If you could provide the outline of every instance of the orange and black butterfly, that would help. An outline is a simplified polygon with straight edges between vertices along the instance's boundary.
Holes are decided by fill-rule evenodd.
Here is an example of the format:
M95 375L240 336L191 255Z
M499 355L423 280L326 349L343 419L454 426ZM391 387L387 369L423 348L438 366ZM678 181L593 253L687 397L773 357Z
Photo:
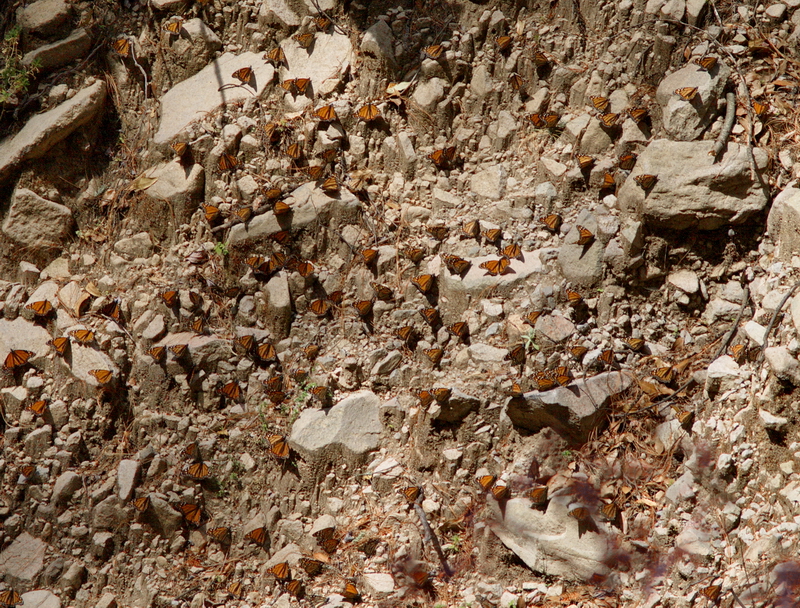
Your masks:
M122 313L122 308L119 299L115 299L100 308L97 312L100 314L110 318L117 323L121 323L124 321Z
M285 436L278 434L270 434L267 438L270 444L270 453L277 458L281 459L285 459L289 457L291 451L289 445Z
M337 193L340 189L340 185L338 180L335 175L330 175L327 179L323 181L320 187L324 192L331 194Z
M609 106L610 102L609 97L597 96L590 96L590 100L593 107L601 113L605 113Z
M591 168L595 162L595 158L591 156L587 155L578 155L577 158L579 169L584 170Z
M462 225L462 234L470 238L475 238L477 239L480 234L480 222L477 220L472 220Z
M331 308L331 304L323 299L316 299L310 303L308 308L312 313L321 318L327 316Z
M316 344L308 344L303 348L303 352L306 358L310 361L314 361L318 356L320 351L320 347Z
M271 390L267 392L267 397L273 404L276 407L285 401L287 396L285 392L281 390Z
M524 86L524 80L520 75L516 73L512 73L509 77L508 81L513 90L517 91L521 91Z
M557 384L561 386L566 386L572 381L573 377L569 369L565 366L560 366L555 369L553 373L553 377Z
M580 225L577 225L576 228L578 231L578 236L577 245L582 246L586 246L590 244L594 241L595 237L593 233L586 228Z
M336 528L330 527L319 530L314 535L314 536L320 546L326 553L331 554L335 552L341 540L336 536L335 529Z
M88 374L92 376L96 379L98 383L102 385L109 384L113 379L113 373L111 370L99 369L88 370Z
M513 37L506 35L495 37L495 43L498 49L502 53L508 51L512 47L513 41Z
M501 257L500 259L494 260L489 260L480 264L479 268L486 270L488 275L493 276L500 276L507 273L511 262L508 257Z
M209 224L213 223L220 218L221 214L219 207L212 205L208 204L204 204L202 207L204 212L204 216L206 220ZM171 291L166 293L172 293Z
M528 116L528 120L533 124L534 128L541 129L554 129L558 124L560 120L560 115L553 113L542 114L540 113L536 113Z
M618 165L621 169L625 170L629 170L633 169L638 157L635 153L628 152L619 156L618 161Z
M769 104L753 100L753 110L757 117L762 117L767 114L770 108Z
M380 284L376 282L371 282L370 284L377 298L382 301L388 301L393 299L393 293L391 289L387 286Z
M269 379L264 381L263 381L268 390L272 391L279 390L283 390L284 386L284 377L281 373Z
M210 469L204 462L196 462L185 467L183 471L185 475L195 480L200 481L207 479L210 475Z
M431 393L436 401L441 404L444 404L448 402L453 391L449 388L445 388L441 387L437 388L431 389Z
M68 337L58 337L48 342L48 345L52 345L57 355L61 356L65 356L68 347L70 343Z
M73 337L77 342L83 345L87 345L94 342L95 336L94 332L90 330L82 329L77 330L69 331L69 335Z
M131 48L130 41L126 38L119 38L112 43L112 48L121 56L126 58L130 56L130 52Z
M178 19L180 20L175 20L167 22L163 27L164 30L173 35L179 35L183 27L183 23L182 19Z
M236 380L232 380L221 387L217 389L217 393L229 399L234 401L238 401L241 397L242 393L241 388Z
M337 159L340 151L336 148L328 148L317 154L325 163L334 163Z
M524 394L524 390L518 382L512 382L511 387L505 391L505 394L513 398L521 398Z
M699 65L703 70L707 71L711 71L717 66L718 62L718 57L712 56L707 56L703 57L695 58L695 63Z
M203 518L203 510L197 503L189 502L184 502L179 505L179 510L186 521L191 524L195 525L199 525Z
M313 114L323 122L330 122L338 120L338 117L332 104L327 104L314 111Z
M199 445L197 441L192 441L185 447L182 454L194 460L198 461L202 461L202 456Z
M525 495L531 500L532 505L536 506L540 506L546 503L548 499L548 487L543 485L535 487L527 491Z
M634 180L643 190L647 191L651 189L655 184L657 180L657 176L652 174L641 174L643 175L635 176Z
M36 465L28 464L29 465L24 465L19 468L19 471L22 476L28 480L38 476L37 473L37 469Z
M235 213L238 218L242 221L246 223L250 220L253 214L253 209L250 205L237 209Z
M359 300L355 302L354 301L353 306L361 318L369 317L372 312L374 300Z
M444 51L444 47L441 44L425 46L422 50L425 56L426 57L433 60L436 60L441 57Z
M558 214L550 214L541 220L545 228L554 233L558 232L561 226L562 222L562 217Z
M206 321L205 317L199 316L192 320L189 326L192 331L198 334L203 334L206 330Z
M292 243L293 238L288 230L283 230L270 235L270 239L282 245L286 246Z
M292 143L286 150L286 155L295 160L300 159L303 155L303 151L302 146L298 143Z
M615 177L613 173L605 172L603 178L603 180L600 186L600 190L615 189L616 187L616 181Z
M649 112L647 108L638 106L640 107L632 107L627 110L628 115L637 123L640 123L646 120L649 116Z
M250 85L253 79L254 75L252 67L243 67L233 72L232 77L237 79L243 84Z
M491 493L495 500L499 502L504 501L508 499L510 495L510 488L505 484L496 483L491 489Z
M444 353L443 349L439 348L430 348L423 351L424 353L432 363L436 367L441 361L443 357Z
M367 265L373 264L377 259L379 253L377 249L368 248L361 250L360 254L362 258Z
M268 538L268 533L266 527L258 527L245 534L244 539L249 540L253 542L258 545L263 545L267 542Z
M529 313L525 316L524 322L534 327L535 327L537 319L543 314L543 310L534 310Z
M289 567L288 562L280 562L267 569L267 573L272 574L279 581L287 581L291 579L291 572Z
M506 354L505 359L510 361L516 365L524 365L526 358L526 349L524 344L519 344L510 349L508 353Z
M3 367L4 370L13 371L27 364L30 358L34 356L35 353L31 351L20 349L11 350L6 357Z
M400 491L408 502L413 503L417 502L417 500L422 493L422 488L419 486L409 486L401 489Z
M549 63L550 59L540 50L535 50L532 58L534 64L537 68L545 65Z
M504 257L511 259L515 259L522 260L522 249L520 245L515 243L512 243L503 248L501 252Z
M11 588L9 588L0 593L0 605L3 608L13 608L18 605L23 603L21 597L18 592Z
M613 349L606 349L598 356L598 360L602 363L609 366L613 365L615 362L615 358Z
M703 596L713 602L717 602L721 595L722 589L721 585L710 585L702 588L699 593Z
M435 277L430 274L424 274L411 278L411 283L424 295L429 293L432 289L434 285L435 281Z
M310 389L311 396L319 401L323 404L327 404L331 396L331 391L325 386L320 385Z
M456 155L456 147L454 146L444 148L435 150L431 153L427 155L427 158L431 160L438 169L447 168L455 159Z
M298 33L292 36L291 38L297 41L301 48L308 49L314 44L315 37L313 33Z
M357 112L357 117L366 122L371 122L377 120L381 115L380 111L376 105L369 103L361 107Z
M567 287L566 291L566 295L568 303L573 306L577 306L583 302L583 296L578 292Z
M179 141L173 143L170 147L172 148L178 158L182 158L186 155L190 148L189 144L187 142Z
M207 535L213 539L221 544L229 544L231 540L231 528L224 526L217 527L213 527L207 530Z
M285 53L281 47L275 47L268 52L266 56L267 59L276 64L285 63L286 59Z
M633 337L626 339L625 343L629 348L635 352L641 352L645 345L645 340L641 338L636 338Z
M545 372L541 371L534 374L534 380L537 385L537 389L540 391L545 391L550 390L556 386L556 382L554 378L549 374Z
M140 497L133 500L132 504L138 512L143 513L149 509L150 503L150 499L149 495L144 495Z
M299 600L303 598L305 594L305 588L303 584L300 580L296 579L288 582L285 586L286 591L293 596Z
M188 351L188 344L174 344L176 345L169 346L168 349L176 358L180 358L184 356Z
M319 180L323 176L325 168L321 165L311 165L313 166L303 167L301 170L309 176L313 180Z
M333 22L327 17L323 15L318 15L313 18L316 28L320 31L324 31L328 29Z
M304 570L309 577L314 577L318 575L322 571L324 566L324 562L314 559L302 557L298 562L299 566Z
M335 305L340 306L344 300L344 292L341 290L337 290L327 294L326 299Z
M299 94L305 94L309 84L311 83L311 78L294 78L293 85Z
M448 332L462 340L466 340L469 335L469 327L466 321L461 321L447 326L446 328Z
M497 244L501 240L503 235L502 229L497 228L485 230L481 233L487 241L493 244Z
M589 510L585 507L576 507L568 512L569 515L575 519L580 523L588 522L590 518L590 514Z
M362 599L360 594L355 584L351 581L347 581L344 588L340 593L344 598L347 601L351 603L360 603Z
M421 403L422 407L427 407L433 402L434 398L433 394L430 390L424 389L415 393Z
M611 502L603 505L600 509L600 513L603 517L605 519L612 522L616 520L619 513L618 507L615 502Z
M399 251L405 258L409 259L412 263L417 264L424 259L425 254L425 250L421 248L406 248Z
M449 254L442 255L442 260L450 272L454 274L462 275L468 271L471 265L471 262L458 256Z
M42 318L48 316L53 310L52 303L48 300L42 300L40 301L33 302L25 306L26 309L33 311L35 317Z
M436 327L441 324L441 319L438 310L435 308L430 307L428 308L424 308L419 311L421 315L428 324L432 327Z
M220 157L218 161L218 167L220 171L231 171L237 167L239 163L236 157L232 155L227 153L223 153Z
M39 400L25 407L26 410L30 411L37 416L42 417L45 413L47 409L47 402L44 400Z
M241 598L244 594L244 590L243 585L241 581L234 581L228 585L227 590L233 597L237 598Z
M603 113L599 118L602 125L607 128L611 128L617 125L617 123L621 115L617 113Z
M277 361L278 357L276 349L274 345L270 342L265 342L260 343L256 348L256 355L260 360L264 362L268 362Z
M664 366L656 369L653 374L657 380L667 385L671 384L674 379L675 375L675 369L671 366Z
M674 93L680 97L685 101L689 101L693 100L696 96L698 92L698 87L682 87L675 90Z
M272 211L276 217L280 217L288 214L292 212L291 206L287 203L281 200L277 200L273 205ZM278 254L273 254L272 258L274 258Z
M497 477L493 475L484 475L477 478L476 480L479 485L484 492L489 492L497 480Z

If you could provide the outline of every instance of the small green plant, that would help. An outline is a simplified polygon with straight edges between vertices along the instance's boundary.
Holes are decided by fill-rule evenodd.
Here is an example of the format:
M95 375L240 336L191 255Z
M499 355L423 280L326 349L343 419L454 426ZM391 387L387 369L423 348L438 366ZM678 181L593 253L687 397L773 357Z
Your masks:
M452 547L454 553L459 553L463 546L463 540L459 534L454 534L450 539L450 544Z
M563 449L562 456L563 456L568 459L571 459L573 454L572 455L572 451L568 449L564 450Z
M531 328L526 335L522 336L525 343L526 350L540 350L540 348L535 342L536 332L535 334L535 329Z
M226 244L222 242L217 242L213 250L216 255L223 257L229 255L229 250Z
M32 77L38 72L41 66L37 59L29 66L24 66L19 48L20 29L16 27L7 32L0 48L0 62L3 66L0 70L0 104L18 103L30 85Z

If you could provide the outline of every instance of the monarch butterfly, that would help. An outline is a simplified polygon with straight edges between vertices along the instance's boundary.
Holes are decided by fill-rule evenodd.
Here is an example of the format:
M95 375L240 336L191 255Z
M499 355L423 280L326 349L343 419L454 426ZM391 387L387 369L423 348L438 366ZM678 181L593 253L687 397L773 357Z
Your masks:
M576 306L583 302L583 296L578 292L567 287L566 291L566 295L568 303L573 306Z
M631 152L621 154L618 159L618 164L621 169L625 170L629 170L633 169L638 157L637 155Z
M334 175L330 175L320 186L323 191L327 193L335 193L340 191L340 185L337 179Z
M30 411L39 417L43 416L47 408L47 402L44 400L39 400L25 407L25 409Z
M288 92L292 93L299 92L299 89L297 85L297 78L293 79L289 79L285 80L280 84L281 88L282 88Z
M374 300L359 300L355 302L354 301L353 305L360 317L365 318L369 316L372 312Z
M33 311L36 317L45 317L51 313L53 309L52 303L48 300L42 300L40 301L33 302L25 306L26 309Z
M163 26L164 30L174 35L179 35L180 32L183 26L182 20L174 20L176 21L171 21L167 23Z
M130 48L131 50L130 41L126 38L119 38L112 43L112 49L116 52L121 56L127 58L130 54Z
M698 87L682 87L675 90L674 93L680 97L685 101L689 101L693 100L696 96L698 92Z
M268 52L266 56L268 60L276 64L285 63L286 59L285 53L281 47L275 47Z
M95 339L95 335L93 331L84 329L69 331L69 335L73 337L77 342L84 345L92 343Z
M435 150L426 157L432 161L436 167L440 169L445 168L456 158L456 147L454 146L444 148Z
M462 234L470 238L477 238L480 234L480 224L478 220L472 220L462 225Z
M324 564L322 561L303 557L298 562L299 566L309 575L307 576L313 577L317 575L322 571Z
M541 51L535 51L532 59L536 67L540 67L546 65L551 60Z
M525 345L521 344L515 346L509 350L505 357L506 360L510 360L513 364L520 365L524 365L526 358L526 350Z
M330 554L334 552L338 546L339 542L339 538L336 537L335 531L335 527L326 527L314 533L314 537L323 549Z
M140 497L133 500L132 503L133 507L139 512L143 513L149 508L150 504L150 499L149 495L145 495Z
M278 232L271 235L270 236L271 239L282 245L289 245L292 241L291 232L284 230Z
M598 111L602 113L606 112L607 109L610 103L609 97L597 96L590 96L590 100L593 107Z
M308 309L314 314L321 318L326 316L330 310L331 306L328 302L322 299L317 299L312 301L309 305Z
M290 377L298 384L302 384L308 377L308 370L301 368L292 368L289 372Z
M432 363L436 367L441 361L443 357L444 353L443 349L439 348L430 348L423 351L424 353Z
M321 31L327 30L332 23L332 21L325 16L319 15L313 18L316 28Z
M649 115L649 111L644 107L634 107L628 109L627 112L631 119L638 123L642 122L647 119Z
M527 491L526 495L531 501L533 505L542 505L546 503L548 499L548 486L538 486Z
M634 180L642 189L646 191L651 189L655 184L657 180L657 176L650 174L641 174L643 175L635 176Z
M579 155L577 158L579 169L584 170L590 168L594 164L595 160L594 157L587 155Z
M768 104L757 101L753 101L753 110L757 117L762 117L767 114L770 108Z
M239 209L235 212L238 217L245 223L249 221L253 215L253 211L252 207L248 206L247 207L243 207Z
M221 214L220 210L217 206L208 204L202 205L204 213L205 220L209 223L213 223L219 218Z
M371 282L370 284L376 296L379 300L386 301L393 299L393 294L392 290L388 287L380 284L376 282Z
M172 143L171 147L178 158L184 157L189 150L189 144L186 142L179 142Z
M340 593L346 601L357 603L361 601L361 596L357 588L353 582L347 581L344 588Z
M467 272L471 265L471 262L458 256L449 254L442 255L442 258L446 266L451 273L459 275L462 275Z
M64 356L69 345L69 339L66 337L58 337L48 342L48 345L52 345L57 355Z
M511 259L517 259L522 260L522 249L520 245L515 243L512 243L503 248L501 252L504 257Z
M560 366L555 369L553 376L556 382L561 386L566 386L572 381L573 377L569 369L565 366Z
M309 261L301 261L296 264L295 270L304 278L309 276L313 273L315 266Z
M510 265L510 260L506 257L502 257L497 260L489 260L480 264L479 268L486 270L488 275L493 276L500 276L506 274L507 270Z
M234 380L227 383L217 390L218 394L219 394L231 400L236 401L240 400L241 394L241 388L236 380Z
M615 126L621 114L615 113L603 113L599 118L602 125L607 128L610 128Z
M202 460L199 445L197 441L192 441L183 449L183 454L188 457L198 461Z
M5 608L12 608L17 605L22 603L22 599L18 592L10 588L0 593L0 606L3 606Z
M736 344L731 347L731 353L736 360L740 363L746 358L747 352L747 346L741 342L740 344Z
M253 542L258 545L263 545L267 542L268 538L268 533L266 527L258 527L245 534L244 539L249 540Z
M534 128L541 129L554 129L560 120L560 115L553 113L546 114L536 113L528 116L528 120L533 124Z
M434 276L430 274L424 274L411 278L411 283L424 295L429 293L433 287L434 283Z
M357 117L366 122L371 122L376 120L381 117L380 111L376 105L369 103L359 108L357 112Z
M241 598L243 596L244 592L243 586L241 581L235 581L228 585L227 590L231 595L237 598Z
M305 593L305 589L303 583L299 580L292 580L287 583L285 587L287 592L298 599L302 599Z
M238 161L235 156L227 153L223 153L220 157L218 161L218 167L220 171L230 171L236 168Z
M245 259L245 264L250 267L254 269L258 269L265 262L265 258L262 256L251 256Z
M327 300L338 306L343 302L344 298L344 293L341 289L336 291L334 291L327 295Z
M595 235L590 231L586 228L580 225L577 225L578 235L577 245L582 246L586 246L592 243L595 239Z
M682 410L677 413L677 417L681 425L686 428L691 427L694 419L694 411Z
M300 159L303 155L303 151L301 145L298 143L292 143L286 150L286 155L295 160Z
M293 40L297 41L300 47L305 49L309 49L312 45L314 41L315 37L313 33L299 33L292 36Z
M491 490L492 495L496 501L500 502L501 501L507 500L510 495L510 491L508 486L504 484L496 484Z
M469 327L467 323L463 321L446 326L448 332L457 337L464 340L468 337L469 333Z
M548 374L544 372L539 372L534 375L534 379L537 384L537 389L540 391L545 391L550 390L556 386L555 380Z
M210 474L210 469L204 462L196 462L184 468L184 474L193 479L200 481L208 478Z
M608 521L613 521L617 519L618 512L618 508L615 502L610 502L602 506L600 510L601 515Z
M284 386L284 379L283 375L279 374L263 382L269 390L282 390Z
M569 353L576 359L581 360L585 356L589 349L587 347L579 345L570 348Z
M654 375L656 379L665 384L671 384L674 379L675 371L672 366L664 366L658 368L654 371Z
M537 319L543 314L543 310L534 310L527 314L524 320L524 322L530 325L535 327Z
M367 265L370 265L376 261L379 253L377 249L368 248L360 251L362 258Z
M37 473L37 469L35 465L30 464L22 466L19 470L21 475L27 479L33 478Z
M524 81L520 75L516 73L512 73L509 78L509 83L514 91L518 91L522 90L524 86Z
M308 86L311 82L311 78L294 78L294 86L297 91L301 94L305 94Z
M110 383L113 378L113 372L110 370L98 369L93 370L89 370L88 373L96 379L99 384L104 385Z
M703 70L710 71L716 67L718 62L718 58L714 56L707 56L705 57L700 57L695 59L695 63L699 65Z
M288 562L280 562L267 569L267 573L271 574L275 576L277 580L281 581L285 581L291 579L291 573L289 567Z
M721 594L722 589L721 585L710 585L701 589L699 593L713 602L716 602L719 598Z
M20 349L12 350L8 353L3 366L3 370L12 371L25 365L28 361L35 353L31 351Z
M275 216L280 217L288 214L292 211L290 205L283 201L279 200L274 203L272 210ZM273 258L276 256L273 254Z
M497 477L493 475L483 475L476 479L477 483L478 483L484 492L489 491L494 485L497 479Z
M626 339L626 345L632 350L636 352L640 352L644 348L645 344L645 340L641 338L635 338L631 337L631 338Z
M303 348L303 352L306 358L310 361L315 360L319 354L320 350L319 346L315 344L308 344Z
M423 389L417 392L416 395L419 399L422 407L426 407L430 405L433 401L434 397L431 391Z
M179 504L179 510L187 522L194 525L199 525L203 517L203 512L201 507L196 503L188 502L184 502Z
M243 84L250 85L253 78L254 74L252 67L243 67L233 72L232 76L238 80Z
M500 52L504 52L510 49L513 43L513 37L506 35L495 37L495 42Z
M190 324L190 329L194 332L198 334L203 334L206 329L206 319L203 317L196 317Z
M482 234L486 239L488 241L495 244L501 240L502 236L502 230L498 228L493 229L489 229L482 232Z
M123 320L122 314L122 310L119 299L115 299L101 307L98 311L99 314L109 317L117 323L121 323Z
M168 349L176 358L180 358L188 352L188 344L174 344L176 345L169 346Z
M408 502L415 503L420 495L422 494L422 488L418 486L411 486L400 489L400 491Z
M331 163L335 162L338 156L339 152L338 148L328 148L319 153L318 152L318 157L322 159L326 163Z
M607 349L602 351L598 358L599 361L604 364L610 366L614 364L615 360L614 353L613 349Z
M268 342L263 342L256 347L256 355L261 361L265 362L278 361L277 352L275 347L272 343Z
M280 390L272 390L267 393L268 398L276 407L285 401L286 397L286 393Z
M505 391L507 395L513 398L518 398L523 396L524 392L522 388L518 382L513 382L510 388Z
M586 522L590 519L590 515L589 510L585 507L578 507L568 511L569 515L581 523Z
M419 588L422 588L430 585L430 573L420 567L413 570L408 574L415 586Z
M436 401L441 404L447 403L452 393L452 390L448 388L433 388L432 391L433 396Z
M417 264L424 259L425 253L424 249L418 248L406 248L399 251L405 258L409 259L412 263Z
M541 220L547 230L555 233L559 231L562 223L562 217L558 214L553 213L545 217Z
M603 190L608 189L614 189L616 186L616 182L615 177L613 173L605 172L603 178L600 188Z
M438 310L435 308L424 308L419 311L424 320L431 326L434 327L440 325L441 321Z
M323 176L325 168L321 165L313 165L311 166L305 167L301 170L305 173L313 180L318 180Z
M312 388L311 391L311 395L318 400L323 403L327 403L331 395L330 390L325 386L320 385Z
M339 119L332 104L328 104L319 108L312 113L323 122L331 122Z
M288 458L290 454L290 448L285 436L278 434L270 434L267 438L270 444L270 453L277 458L282 459Z
M444 47L439 44L424 47L422 50L425 56L430 59L435 60L441 57L444 51Z

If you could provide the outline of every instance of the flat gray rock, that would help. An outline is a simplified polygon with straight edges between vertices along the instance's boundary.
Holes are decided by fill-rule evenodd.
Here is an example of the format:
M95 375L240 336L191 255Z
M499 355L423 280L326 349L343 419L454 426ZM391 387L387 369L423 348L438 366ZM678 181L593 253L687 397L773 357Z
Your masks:
M25 32L34 33L44 38L58 33L68 20L72 9L69 2L65 0L39 0L30 4L20 12L18 24Z
M23 603L23 608L61 608L61 601L59 597L50 591L45 589L36 590L21 594L21 596Z
M311 92L306 96L295 97L290 93L286 92L285 99L288 106L298 110L313 102L311 97L319 95L326 96L333 92L339 85L342 79L348 72L354 57L354 52L349 37L332 29L330 33L316 32L314 42L310 49L303 49L296 40L290 37L285 38L281 43L289 68L281 67L279 74L282 81L292 78L311 78Z
M302 412L293 426L289 440L292 447L302 455L320 457L331 451L343 451L352 455L360 456L377 449L382 428L380 417L381 399L370 391L360 391L347 397L328 410L307 409Z
M44 542L26 532L22 532L0 555L0 572L7 581L14 585L29 584L34 580L43 567L45 551L48 545Z
M68 366L72 374L79 380L91 386L99 386L97 379L93 376L89 374L89 370L110 370L117 379L120 372L117 367L106 353L90 345L84 346L71 339L70 352L71 355ZM72 327L69 331L80 329L84 329L84 325ZM62 364L67 365L67 362L62 358L57 358Z
M50 70L70 63L86 55L91 47L91 38L84 28L78 28L65 38L38 48L25 54L22 59L22 65L29 66L37 62L42 70Z
M787 187L776 196L768 215L767 225L770 236L777 247L775 257L788 263L800 250L800 191L795 184Z
M205 184L205 174L203 166L197 162L190 167L184 167L177 158L157 166L147 172L147 176L158 180L143 192L145 196L154 201L168 201L171 205L178 222L186 222L198 206L203 196Z
M729 224L740 224L764 209L767 203L767 193L750 176L750 166L746 147L735 143L729 143L726 151L717 164L709 154L715 143L711 141L679 142L662 139L653 141L639 156L633 171L618 191L619 208L652 226L662 229L682 230L689 228L713 230ZM633 179L642 174L657 175L657 182L647 193ZM756 147L754 154L759 171L766 169L768 158L764 151Z
M154 144L159 145L169 144L194 121L199 120L223 105L244 101L253 97L254 92L257 98L265 94L274 78L274 68L265 62L259 54L247 52L239 55L223 54L195 75L174 86L161 99L161 118L158 130L154 136ZM255 90L250 86L231 86L218 90L225 85L242 84L231 75L242 67L253 67Z
M723 91L730 75L730 69L723 62L719 62L712 71L706 71L698 65L691 63L665 77L660 84L656 92L656 100L661 107L663 125L672 140L691 141L698 138L716 115L718 99L724 97ZM696 87L698 91L693 100L687 101L675 93L676 89Z
M45 357L50 349L47 342L52 338L45 328L27 321L20 316L13 320L0 319L0 356L4 360L10 350L15 349L31 350L36 354L28 361L35 364L40 357Z
M614 395L618 394L630 387L635 380L631 375L615 371L602 373L586 379L577 379L564 388L560 386L548 391L533 391L526 393L521 397L511 397L506 404L506 411L514 425L534 432L549 426L563 437L583 443L604 418L603 409Z
M68 502L76 491L82 487L82 477L73 471L67 471L58 477L54 485L51 499L54 504L64 504Z
M45 199L30 190L22 188L16 188L12 196L11 207L2 225L2 232L16 242L30 248L60 248L71 232L73 225L72 213L68 207Z
M118 465L117 478L118 497L124 502L131 500L139 477L141 465L140 461L129 459L122 459Z
M0 183L6 180L14 169L24 161L41 157L51 148L76 130L95 118L102 107L106 96L106 85L104 81L98 81L77 93L75 96L49 111L33 116L18 134L8 137L0 142Z

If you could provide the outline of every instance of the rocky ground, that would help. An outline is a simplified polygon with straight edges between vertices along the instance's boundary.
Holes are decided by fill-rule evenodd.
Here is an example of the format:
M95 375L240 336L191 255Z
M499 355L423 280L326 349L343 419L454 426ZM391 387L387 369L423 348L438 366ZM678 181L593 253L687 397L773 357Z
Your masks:
M793 606L800 605L798 419L793 391L800 383L798 120L800 1L760 5L699 0L500 2L282 0L16 1L0 9L0 78L1 316L0 608L274 606L604 607Z

